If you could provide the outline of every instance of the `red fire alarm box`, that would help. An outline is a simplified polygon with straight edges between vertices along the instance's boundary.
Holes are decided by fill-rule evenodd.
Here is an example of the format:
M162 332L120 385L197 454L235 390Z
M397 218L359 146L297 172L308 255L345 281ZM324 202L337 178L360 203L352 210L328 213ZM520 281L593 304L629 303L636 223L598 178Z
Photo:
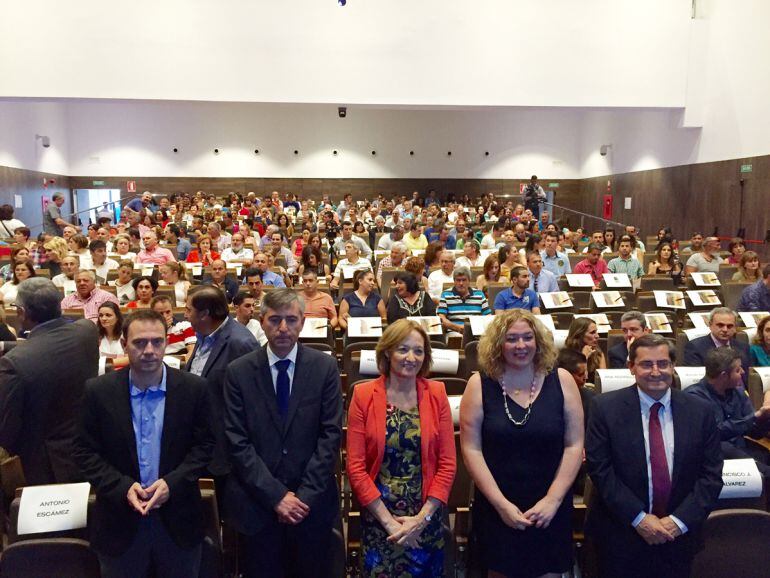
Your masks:
M612 219L613 209L613 199L612 195L604 195L603 200L603 204L602 215L604 219Z

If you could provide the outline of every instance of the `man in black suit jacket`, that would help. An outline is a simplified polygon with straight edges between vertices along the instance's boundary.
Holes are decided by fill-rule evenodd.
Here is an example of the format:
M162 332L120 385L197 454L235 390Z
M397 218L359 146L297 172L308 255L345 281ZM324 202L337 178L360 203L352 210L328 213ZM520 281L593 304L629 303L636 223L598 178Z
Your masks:
M628 361L628 346L636 339L650 332L643 314L638 311L632 310L623 314L621 318L621 329L624 335L624 342L618 344L608 350L609 367L613 369L626 368Z
M162 316L151 310L140 310L126 320L123 341L130 364L129 368L90 380L87 386L74 457L96 492L96 503L90 520L91 542L100 559L102 578L140 578L148 575L150 563L154 560L156 576L187 578L198 575L204 526L198 480L210 459L214 444L211 432L205 380L165 366L162 361L166 343L166 326Z
M233 474L228 484L226 502L229 520L242 536L242 570L246 578L262 577L278 578L290 574L310 578L323 575L329 560L329 540L334 522L339 514L339 498L335 475L341 438L342 406L338 368L334 358L296 343L303 325L304 303L292 289L277 289L265 295L261 307L261 320L269 345L235 361L228 368L225 387L226 434L230 446Z
M735 339L737 323L737 316L731 309L724 307L714 308L709 317L709 334L689 341L685 346L683 366L705 366L706 355L708 351L717 347L728 346L740 352L744 373L744 384L747 383L750 362L748 345Z
M596 489L589 506L586 530L598 547L601 576L607 578L689 578L691 562L698 548L700 529L716 502L722 486L722 457L716 424L706 403L670 388L673 378L673 350L666 339L657 335L645 335L631 345L629 366L636 379L636 385L598 396L593 405L586 438L586 454L588 471Z
M216 441L216 445L209 472L215 480L218 500L221 502L225 492L225 480L230 471L227 445L224 433L224 409L223 390L226 369L232 361L260 347L253 335L241 324L230 318L227 300L223 292L216 287L208 286L196 286L189 291L187 298L186 316L198 336L195 348L186 366L187 371L206 379L211 400L212 427Z
M98 374L98 333L94 324L86 319L74 322L61 318L61 292L46 278L32 278L20 283L16 305L22 328L30 331L29 339L15 343L15 347L0 359L0 446L20 457L27 485L51 484L82 481L82 475L72 459L72 446L75 434L77 417L86 380Z

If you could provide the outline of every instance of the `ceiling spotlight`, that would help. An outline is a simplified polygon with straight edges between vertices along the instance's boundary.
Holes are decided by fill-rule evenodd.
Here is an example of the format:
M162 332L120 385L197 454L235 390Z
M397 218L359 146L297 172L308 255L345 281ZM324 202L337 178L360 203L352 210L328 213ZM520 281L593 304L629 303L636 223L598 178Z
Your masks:
M452 154L451 150L450 152L449 150L447 153L447 156L451 156Z
M254 149L254 154L259 154L260 150L259 152L259 149Z
M338 107L338 116L341 118L346 118L347 110L347 108L345 107Z
M294 155L298 155L299 153L299 151L295 149L293 152Z
M337 150L333 150L333 155L336 155L334 156L338 155L338 151Z
M50 137L36 134L35 136L36 140L40 140L42 145L44 148L48 148L51 146L50 143Z
M415 152L412 150L409 152L410 156L414 156Z
M215 154L219 154L219 152L220 152L218 148L215 148L214 151Z
M489 151L485 151L484 155L487 156L491 155L490 154L490 152Z
M175 153L178 153L178 149L179 148L175 147L171 150Z
M373 150L371 151L371 155L374 155L372 156L376 155L376 151L374 150Z

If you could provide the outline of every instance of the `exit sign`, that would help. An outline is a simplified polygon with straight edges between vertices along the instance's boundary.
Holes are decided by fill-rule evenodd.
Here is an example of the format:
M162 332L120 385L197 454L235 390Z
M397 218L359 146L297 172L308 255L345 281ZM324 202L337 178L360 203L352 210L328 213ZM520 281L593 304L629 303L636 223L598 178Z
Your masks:
M93 182L92 180L93 186L102 186L106 183L102 180L94 180Z
M742 166L741 164L740 172L743 173L751 173L753 169L753 165L751 164L743 164Z
M557 182L552 182L554 183L549 183L548 186L550 188L559 188L559 183Z

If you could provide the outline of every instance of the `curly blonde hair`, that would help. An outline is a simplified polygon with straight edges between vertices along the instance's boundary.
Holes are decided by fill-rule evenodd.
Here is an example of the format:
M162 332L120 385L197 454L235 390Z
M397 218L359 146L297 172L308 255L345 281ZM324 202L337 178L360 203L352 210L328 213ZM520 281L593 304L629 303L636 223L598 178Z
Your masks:
M557 357L557 351L551 334L541 322L528 311L520 309L512 309L496 316L487 328L480 341L478 353L479 364L485 374L495 379L499 379L503 375L505 368L503 349L507 332L512 325L519 321L524 321L530 326L534 333L536 345L536 350L534 361L536 372L548 374L555 365Z

